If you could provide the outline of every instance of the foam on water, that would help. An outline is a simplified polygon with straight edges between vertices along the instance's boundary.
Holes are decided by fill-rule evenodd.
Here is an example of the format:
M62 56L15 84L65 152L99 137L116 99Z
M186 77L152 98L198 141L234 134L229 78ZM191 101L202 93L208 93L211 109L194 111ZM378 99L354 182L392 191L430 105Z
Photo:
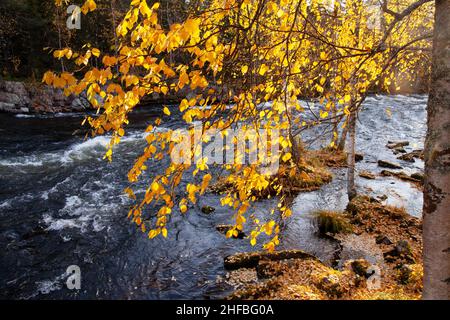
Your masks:
M102 159L110 142L111 136L107 135L90 138L85 141L75 143L66 148L66 150L53 152L31 154L26 156L0 159L0 167L31 167L54 166L62 164L66 165L90 159ZM131 144L144 141L147 134L140 131L136 131L122 137L120 144L117 146ZM171 129L162 127L155 130L158 132L166 132Z

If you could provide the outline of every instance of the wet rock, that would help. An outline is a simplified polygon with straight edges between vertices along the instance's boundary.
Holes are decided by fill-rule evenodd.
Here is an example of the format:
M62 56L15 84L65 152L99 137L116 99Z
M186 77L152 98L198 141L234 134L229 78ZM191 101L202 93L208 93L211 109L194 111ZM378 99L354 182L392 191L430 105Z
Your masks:
M423 182L424 178L424 174L423 174L419 172L411 174L410 178L411 177L412 178L420 181Z
M242 268L256 268L260 261L277 261L289 259L313 259L318 261L316 257L301 250L281 250L283 251L269 252L261 252L239 253L225 257L224 260L224 265L226 269L231 270Z
M388 141L388 144L385 146L390 149L395 149L407 146L409 145L409 142L407 141Z
M410 176L403 172L394 172L387 170L382 170L380 174L383 176L392 176L400 179L405 181L416 182L421 182L421 180L414 178L411 176Z
M375 179L375 175L372 173L368 171L361 171L359 174L360 177L367 179Z
M415 150L413 151L405 154L398 157L396 158L398 159L409 162L415 162L415 158L424 160L423 159L423 151L421 150Z
M400 154L401 153L406 154L407 152L403 147L399 147L394 149L393 150L394 155Z
M382 160L378 160L378 164L381 168L382 167L393 169L401 169L403 168L399 165L388 161Z
M31 230L22 236L22 239L27 240L31 238L36 236L48 234L49 231L45 228L41 227L43 226L39 226Z
M362 161L364 159L364 155L360 153L355 153L355 161L358 162Z
M390 245L394 243L385 235L381 234L376 237L376 244L379 244Z
M225 234L230 230L234 228L234 226L232 225L218 225L217 227L216 225L216 230L220 232L221 233ZM246 235L243 231L239 230L236 231L238 232L237 236L233 235L233 238L238 239L242 239L246 237Z
M206 214L210 214L215 211L215 208L206 205L201 208L202 213Z

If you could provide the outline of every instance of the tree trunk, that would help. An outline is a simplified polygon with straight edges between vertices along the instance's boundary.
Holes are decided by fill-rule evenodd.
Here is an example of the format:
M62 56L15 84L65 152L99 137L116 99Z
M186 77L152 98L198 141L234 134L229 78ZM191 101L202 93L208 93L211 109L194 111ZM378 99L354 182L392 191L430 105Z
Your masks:
M355 177L355 154L356 132L356 110L352 111L349 117L348 131L350 140L349 148L347 158L348 171L347 174L347 190L349 201L350 201L356 196Z
M423 220L424 266L424 282L423 299L450 299L450 168L450 0L436 0L432 74L432 79L428 105L428 128L425 146L425 174Z
M340 151L344 151L345 147L345 144L347 136L348 128L348 124L342 131L337 148Z

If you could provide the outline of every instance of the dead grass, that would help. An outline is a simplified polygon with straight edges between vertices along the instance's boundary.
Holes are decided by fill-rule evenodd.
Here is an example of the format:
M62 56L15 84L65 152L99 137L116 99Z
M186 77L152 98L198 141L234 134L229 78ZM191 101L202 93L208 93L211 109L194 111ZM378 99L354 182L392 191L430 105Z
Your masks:
M349 221L348 217L343 213L339 212L324 210L319 210L312 213L314 223L318 229L319 233L323 235L329 233L333 234L342 233L348 233L352 231L352 226Z
M281 163L278 172L274 175L268 178L269 182L268 186L260 190L255 189L251 190L251 194L257 200L279 195L280 196L284 195L290 197L302 192L314 191L319 189L324 184L331 182L332 176L327 167L330 164L337 164L340 160L341 154L337 155L330 151L309 151L302 154L303 157L301 163L297 164L289 163ZM235 182L229 176L219 178L217 182L210 186L209 190L216 193L237 192L238 188ZM277 186L282 186L281 190Z

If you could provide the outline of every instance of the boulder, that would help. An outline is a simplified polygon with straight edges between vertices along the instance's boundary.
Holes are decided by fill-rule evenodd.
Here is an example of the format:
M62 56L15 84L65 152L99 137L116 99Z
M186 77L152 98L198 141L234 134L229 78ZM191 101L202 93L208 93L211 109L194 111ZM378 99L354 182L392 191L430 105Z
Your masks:
M71 105L71 109L75 111L81 111L85 109L86 107L83 103L81 99L80 98L76 98L72 101Z
M423 182L424 178L424 174L419 172L418 172L411 174L410 178L411 177L412 178L420 181Z
M15 113L40 112L63 112L80 111L86 109L86 105L80 98L73 96L66 96L62 90L42 85L25 84L21 82L9 81L0 81L0 111L3 112Z
M12 104L13 103L0 102L0 112L15 113L20 113L19 109L16 108L16 105Z
M9 93L13 93L19 96L28 96L28 91L23 82L9 81L0 81L0 91Z
M394 156L395 155L400 154L400 153L404 154L408 152L402 147L400 147L393 149Z
M415 178L406 174L407 173L401 172L394 172L387 170L382 170L380 174L383 176L392 176L400 179L405 181L416 182L421 182L421 180Z
M18 105L23 105L23 101L22 100L18 95L14 93L4 92L0 92L0 102L8 103Z
M409 142L407 141L388 141L388 144L385 146L390 149L394 149L404 147L409 145Z
M393 169L401 169L403 168L399 165L398 164L383 160L378 160L378 164L381 168L382 167Z
M411 162L415 162L415 158L422 159L423 161L424 157L423 152L422 150L415 150L411 152L404 154L396 158L405 161Z
M355 153L355 161L358 162L362 161L364 159L364 155L360 153Z
M368 171L361 171L359 174L360 177L367 179L375 179L375 175L372 173Z
M215 211L215 208L206 205L201 208L202 213L206 214L210 214Z

